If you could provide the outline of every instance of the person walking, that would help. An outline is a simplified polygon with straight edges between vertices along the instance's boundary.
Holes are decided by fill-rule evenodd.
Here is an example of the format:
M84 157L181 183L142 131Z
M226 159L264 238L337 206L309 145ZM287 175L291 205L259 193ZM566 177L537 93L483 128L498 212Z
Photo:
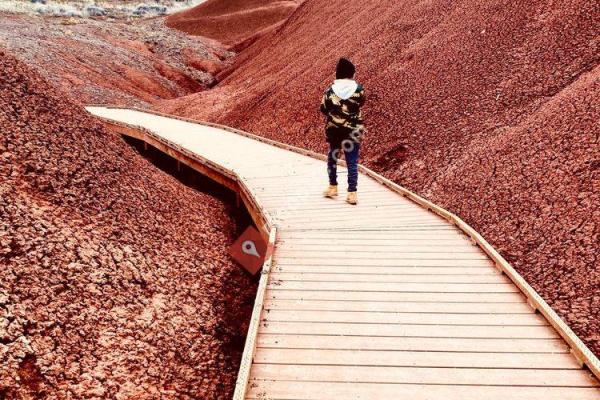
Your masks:
M364 123L362 117L361 108L365 102L364 88L354 80L356 68L351 61L341 58L338 62L336 70L336 78L332 85L325 91L321 102L320 111L326 116L327 120L325 129L326 137L329 147L327 162L329 185L324 192L324 197L335 198L338 194L337 171L337 161L344 152L348 173L348 193L346 201L353 206L357 204L358 163L362 137L365 131Z

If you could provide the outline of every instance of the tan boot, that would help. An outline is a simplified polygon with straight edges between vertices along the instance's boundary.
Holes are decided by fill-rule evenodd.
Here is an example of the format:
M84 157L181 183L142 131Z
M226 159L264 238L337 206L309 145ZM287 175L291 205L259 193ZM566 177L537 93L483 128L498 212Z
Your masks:
M328 198L332 198L337 197L338 193L338 187L335 185L329 185L327 189L323 192L323 195Z
M358 201L357 198L357 192L348 192L347 199L346 197L346 202L353 205L356 205Z

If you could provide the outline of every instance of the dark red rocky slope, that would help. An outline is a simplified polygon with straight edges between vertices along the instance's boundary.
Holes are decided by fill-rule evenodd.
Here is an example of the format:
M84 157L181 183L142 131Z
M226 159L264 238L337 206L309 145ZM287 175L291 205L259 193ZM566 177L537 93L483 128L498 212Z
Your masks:
M233 240L235 226L226 204L208 195L190 189L149 163L121 140L105 131L97 122L18 61L0 49L0 249L0 399L227 399L232 394L255 291L255 282L227 256L227 247Z
M208 0L195 7L172 15L166 18L166 23L169 27L177 29L193 35L198 35L208 37L237 48L243 47L277 26L287 19L303 0L230 0L226 1L218 0Z

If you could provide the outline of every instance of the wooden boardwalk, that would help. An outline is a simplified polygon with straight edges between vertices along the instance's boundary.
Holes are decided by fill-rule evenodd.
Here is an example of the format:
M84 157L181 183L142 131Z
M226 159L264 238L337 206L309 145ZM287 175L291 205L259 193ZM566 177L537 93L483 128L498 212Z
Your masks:
M359 184L359 206L346 205L344 191L336 201L321 197L326 181L324 161L221 128L133 110L89 106L88 110L101 118L120 133L141 139L239 192L265 237L275 245L264 266L235 395L236 399L324 400L329 399L444 399L477 400L538 399L575 400L600 399L599 382L590 371L599 374L599 362L515 271L475 232L456 217L362 168Z

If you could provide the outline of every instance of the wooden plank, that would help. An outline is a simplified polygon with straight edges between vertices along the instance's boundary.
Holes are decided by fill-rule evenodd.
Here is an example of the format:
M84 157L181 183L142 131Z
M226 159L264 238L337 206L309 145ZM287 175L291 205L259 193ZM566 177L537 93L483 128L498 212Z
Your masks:
M324 311L305 311L271 310L262 314L262 321L273 322L317 322L321 323L328 322L332 323L389 324L434 325L456 325L505 326L548 326L547 320L537 314L472 314L468 315L462 314L440 313L421 314L415 313L346 312Z
M289 209L311 209L320 208L339 209L342 207L347 208L352 206L345 203L343 196L339 199L335 200L328 199L324 199L321 194L315 194L304 197L293 197L273 198L267 199L265 196L261 197L261 202L268 208L285 206ZM399 201L393 196L382 196L378 197L370 196L363 196L359 194L359 202L358 206L352 209L370 209L377 206L391 205ZM419 210L414 212L417 214L423 213Z
M350 207L342 199L337 201L308 203L299 201L299 202L286 201L274 202L268 203L268 208L272 209L302 211L331 210L338 210L341 206ZM372 201L364 202L366 201L361 202L360 208L376 209L384 209L389 207L394 208L399 205L396 201L389 200L384 202L383 201L377 202ZM267 202L262 203L267 205Z
M547 369L582 369L569 353L554 354L550 353L469 353L393 351L365 351L310 349L276 349L258 348L255 357L255 363L262 364L330 365L343 366L359 365L364 366L417 367L483 368Z
M319 229L293 230L284 230L285 235L279 238L281 245L288 246L308 247L312 245L328 245L332 247L339 246L353 247L356 249L372 245L382 247L389 246L393 247L400 246L406 247L412 245L422 247L433 247L440 246L447 247L452 245L477 247L467 236L459 235L451 229L446 229L433 231L427 228L408 228L393 230L356 230L350 231Z
M469 238L465 237L453 235L444 237L430 238L421 234L420 230L414 235L410 232L395 238L381 238L357 235L337 235L333 233L328 236L318 236L314 237L315 234L330 233L326 231L308 232L306 237L299 232L297 237L280 237L277 246L287 246L299 248L311 247L318 248L324 246L332 247L341 246L358 248L363 247L374 246L374 248L388 248L413 246L420 249L445 248L454 246L462 248L469 247L476 249L477 247Z
M362 217L367 217L371 215L384 216L382 215L390 214L400 218L408 219L416 217L420 215L436 217L429 212L423 212L426 214L408 214L407 212L409 208L403 206L399 207L388 207L384 208L364 207L354 213L349 214L347 209L337 207L329 209L317 209L313 210L299 209L301 210L291 209L279 208L276 215L283 220L291 221L300 220L300 222L304 222L309 218L321 219L326 215L331 220L349 220L354 215Z
M415 252L408 249L405 252L399 249L385 250L349 251L338 250L322 251L321 250L313 251L291 250L284 247L277 248L277 257L283 259L293 258L306 259L315 258L320 259L325 258L363 260L364 259L376 260L413 259L459 260L484 260L489 261L488 257L478 252L459 252L455 253L441 252Z
M285 217L275 217L280 227L288 227L296 229L311 230L326 228L331 229L338 230L342 232L352 229L358 229L367 226L375 229L384 228L388 229L397 228L426 228L430 229L435 228L448 228L447 223L434 218L413 217L405 218L400 217L396 218L390 217L373 215L372 217L362 217L369 220L368 224L359 217L352 218L349 216L345 218L335 220L321 219L316 217L309 220L305 219L303 222Z
M388 274L379 275L375 274L352 274L300 273L282 273L279 272L271 274L274 281L293 281L316 282L356 282L403 283L486 283L511 284L510 280L501 274L462 275L458 274L412 274L408 275L396 274L392 275Z
M527 303L458 303L398 302L354 301L334 301L312 300L308 299L302 300L276 300L268 299L265 303L265 309L296 310L350 311L373 312L403 312L426 313L446 313L483 314L532 313L534 312Z
M337 266L315 265L301 265L277 264L273 270L280 273L327 274L345 275L346 273L356 275L459 275L501 275L500 271L489 266L479 267L447 267L419 266L415 267L407 266L403 267L387 266L372 266L368 268L361 266Z
M291 182L287 177L278 182L278 180L266 181L253 186L265 192L265 199L277 201L280 200L284 201L287 199L294 201L301 201L308 200L312 202L335 203L339 201L339 198L332 199L323 197L322 191L326 185L315 185L315 181L309 182ZM362 184L362 189L360 192L361 198L373 200L391 200L398 201L399 204L411 204L411 202L396 194L391 191L383 190L375 183L365 180ZM339 192L338 196L342 193L347 193L344 187ZM414 206L414 210L421 210L423 209ZM287 194L287 196L279 196L282 194ZM338 202L346 207L342 202ZM262 167L263 171L266 168Z
M409 203L399 203L393 206L380 207L376 204L366 205L348 210L349 205L345 204L345 194L339 194L337 200L331 200L325 199L319 202L314 203L318 205L331 206L327 213L322 213L317 210L302 211L298 210L293 207L281 211L281 214L294 219L300 219L304 214L316 217L337 219L345 216L347 220L351 215L366 216L372 213L375 215L382 215L387 212L389 215L397 217L429 217L438 219L442 219L435 214L429 211L417 208ZM308 204L306 201L299 202L287 201L288 197L284 195L280 197L272 197L272 199L281 199L281 203L300 206ZM260 192L262 198L266 198L266 192Z
M402 230L393 232L385 231L356 231L351 235L341 235L335 231L328 231L324 230L304 233L292 231L283 231L284 235L278 239L282 242L302 244L322 244L327 243L354 244L358 241L366 244L370 243L382 245L386 244L390 245L407 244L417 240L419 245L434 245L438 244L447 245L455 242L463 244L475 244L468 236L457 233L454 229L445 229L437 232L418 230ZM277 216L280 212L275 210L271 215Z
M356 383L306 382L287 382L253 381L253 385L248 394L248 399L273 400L320 400L333 399L356 400L374 399L381 400L396 400L400 399L421 400L444 399L454 398L464 400L530 400L534 399L555 400L598 400L599 392L597 388L571 388L539 387L528 386L516 388L512 387L441 385L391 384Z
M322 223L327 222L327 223L361 221L367 220L372 224L377 224L388 221L409 222L441 222L448 223L439 217L427 211L416 212L407 210L399 212L392 212L388 210L380 210L368 208L363 208L355 213L344 209L334 210L329 212L312 215L314 220ZM304 213L290 214L280 213L281 219L287 222L306 223L307 217Z
M275 192L275 186L271 188L262 188L265 194L265 200L273 204L278 204L282 203L299 205L308 204L312 205L317 204L331 205L335 209L348 211L348 204L345 203L345 199L348 193L346 189L338 189L338 196L334 198L327 198L323 197L323 192L325 185L315 185L314 182L304 184L304 186L294 187L287 186L283 188L283 191ZM361 212L370 207L376 207L382 204L396 203L393 207L404 207L405 210L419 212L421 209L410 208L411 202L404 199L394 194L382 192L381 189L371 188L362 188L358 193L359 197L359 201L362 200L361 207L353 207L357 212ZM293 212L295 210L289 209Z
M429 266L434 267L492 267L492 263L488 260L442 260L431 257L415 259L403 259L387 260L383 259L377 260L368 259L358 260L347 259L341 260L326 257L320 258L309 258L305 259L289 258L278 256L277 261L277 265L297 265L308 266L312 265L323 266L360 266L365 268L375 266L400 267L425 267Z
M312 231L316 230L337 231L341 233L348 232L359 231L364 230L365 224L358 221L354 221L346 223L335 224L324 222L325 223L314 222L301 224L295 223L288 223L284 221L279 221L278 226L282 229L288 229L291 231ZM368 225L370 229L379 231L402 230L427 230L450 229L447 224L440 222L439 223L418 221L410 222L401 222L388 221L377 224Z
M478 385L501 386L534 386L557 387L598 387L598 382L591 378L590 374L584 374L577 370L520 369L434 368L391 367L347 366L340 368L336 366L320 365L291 365L269 364L257 364L252 368L251 381L261 380L307 382L337 382L370 383L418 384L437 385Z
M365 229L364 224L352 223L340 223L329 225L312 225L288 224L280 220L276 220L279 228L290 232L303 234L306 237L310 237L312 233L319 232L332 233L336 233L340 236L351 236L363 232L421 232L425 233L430 232L432 233L442 231L450 232L454 229L444 224L423 224L413 223L409 224L375 225L371 225Z
M511 338L507 339L489 338L423 338L401 337L380 337L375 340L369 337L359 336L345 336L341 341L339 336L312 335L267 334L260 333L257 340L257 347L261 348L288 349L323 349L365 351L371 350L402 351L458 352L509 353L569 353L569 349L561 339L517 339Z
M459 233L454 229L445 229L434 232L418 230L388 232L390 231L379 231L369 230L352 232L352 235L341 235L335 231L317 231L305 233L294 231L283 231L279 239L283 241L288 241L301 239L304 240L327 240L327 242L336 240L343 241L367 241L374 240L378 241L385 240L425 240L429 241L446 240L455 240L459 238L469 240L468 236Z
M520 293L432 293L428 292L414 293L384 292L342 292L305 290L301 291L281 290L267 290L267 299L290 300L309 300L313 301L320 300L357 302L355 301L370 302L402 302L409 303L413 302L420 303L515 303L526 304L525 297Z
M492 326L470 325L421 325L415 324L369 323L296 322L262 321L260 333L281 334L327 335L341 336L366 336L374 338L381 337L445 337L468 338L511 338L550 339L559 337L555 331L547 326L514 326L498 325Z
M285 210L291 210L299 212L310 211L317 211L328 212L328 210L338 210L340 206L349 207L342 198L337 204L337 202L310 204L301 202L297 203L291 203L281 202L278 204L270 204L269 208L277 211L281 213ZM360 209L379 209L394 208L398 206L397 202L393 201L379 202L367 202L361 201L360 205Z
M465 238L459 238L455 240L424 240L417 236L408 235L404 238L392 239L361 238L351 236L345 239L345 235L340 235L336 238L303 238L281 239L278 243L278 248L283 251L308 252L322 252L326 254L330 252L338 252L342 251L352 253L381 252L389 252L393 253L402 252L427 253L472 254L481 254L481 249Z
M429 225L436 224L452 228L446 221L431 213L423 211L408 214L407 211L400 211L381 209L377 209L372 206L363 205L360 209L360 213L354 217L347 209L345 215L341 215L344 210L338 206L334 207L328 208L326 203L320 203L311 205L305 202L298 204L299 208L295 211L299 213L308 212L304 219L298 218L289 214L288 210L297 206L289 201L279 204L265 204L269 209L273 209L282 220L292 223L296 223L303 224L308 222L315 223L319 222L323 223L327 223L343 227L343 223L347 223L355 221L361 222L361 226L368 227L377 226L375 227L384 226L386 221L386 211L388 219L399 222L429 224ZM346 207L352 207L343 200ZM335 215L329 213L340 213L339 217ZM264 203L262 198L260 203ZM370 224L365 223L370 220Z
M339 196L347 193L347 186L338 186L338 198L325 198L322 191L326 188L327 182L323 183L320 179L323 175L310 178L300 174L310 174L314 172L314 166L305 166L294 170L288 170L278 173L279 179L270 179L266 176L259 179L251 178L247 179L257 188L265 192L270 199L287 198L287 193L309 197L315 201L319 201L343 205L343 198ZM391 199L400 199L396 204L405 206L411 205L413 209L423 209L414 205L414 203L407 199L383 188L377 183L367 178L362 183L358 193L368 195L377 195L384 196ZM285 193L276 189L283 188Z
M312 290L335 291L363 291L386 292L450 292L469 293L473 292L478 293L518 293L520 290L510 283L492 284L485 284L437 283L412 283L382 282L314 282L272 280L268 286L270 290Z
M394 254L395 253L430 253L461 254L465 253L470 254L481 254L481 250L477 247L466 241L443 244L427 244L417 243L405 241L395 241L394 244L380 244L376 241L366 243L362 242L348 243L339 242L335 243L309 244L296 243L293 241L282 241L278 243L278 250L287 253L297 252L302 254L319 252L324 254L328 254L332 252L344 252L353 254L358 253L377 253L382 252Z
M278 173L282 174L287 173L294 175L294 179L253 179L254 187L270 190L274 194L278 193L276 189L279 187L285 187L291 190L296 190L299 195L305 195L308 193L318 194L317 199L324 201L335 201L335 199L324 198L321 191L327 186L326 175L324 183L322 178L327 173L320 168L310 165L300 165L296 166L294 162L292 166L296 169L286 169ZM360 184L361 188L361 193L371 193L389 197L399 197L403 203L411 203L410 201L389 190L382 188L380 184L369 178L364 177ZM302 177L296 178L298 173L307 174L313 174L317 171L321 176L309 177ZM339 192L344 192L348 189L346 185L341 185L337 187ZM272 167L278 168L282 165L273 164Z
M262 194L261 198L268 199L287 199L291 197L296 197L303 196L309 198L321 198L323 188L310 187L315 182L308 180L305 181L301 180L299 185L281 185L281 182L274 181L274 183L279 183L279 185L265 186L255 186L258 192ZM361 195L372 195L377 193L381 193L381 188L376 188L366 189L362 188L360 192ZM339 189L338 196L339 198L343 199L348 192L343 189ZM415 208L407 203L404 207L405 210L411 210ZM294 179L295 181L297 179L293 174L282 179ZM348 210L340 207L339 215L343 215L342 211L345 211L346 216ZM329 199L323 199L323 201L332 201Z
M314 166L309 165L299 167L295 169L283 171L290 173L282 178L294 178L292 179L253 179L252 181L255 187L268 191L275 196L279 193L276 189L281 187L289 189L291 191L295 191L300 195L310 193L317 194L319 199L326 201L331 201L333 199L323 198L322 194L322 190L328 182L323 185L318 183L324 183L318 179L323 177L323 170L319 169L320 175L311 176L298 175L299 172L305 174L314 172ZM366 178L361 183L361 193L375 193L390 196L396 196L398 195L390 191L382 190L381 185L370 179ZM338 192L346 192L347 186L338 186ZM280 167L280 165L274 164L270 166ZM411 201L403 200L409 203Z
M293 162L291 170L279 171L268 171L269 175L251 176L246 177L246 179L254 184L259 185L262 183L274 181L280 184L283 178L293 177L295 181L304 181L308 183L313 183L318 179L323 178L323 172L320 163L318 166L319 170L314 172L313 168L314 166L313 162L302 164L298 162ZM285 171L291 171L293 175L286 174Z

